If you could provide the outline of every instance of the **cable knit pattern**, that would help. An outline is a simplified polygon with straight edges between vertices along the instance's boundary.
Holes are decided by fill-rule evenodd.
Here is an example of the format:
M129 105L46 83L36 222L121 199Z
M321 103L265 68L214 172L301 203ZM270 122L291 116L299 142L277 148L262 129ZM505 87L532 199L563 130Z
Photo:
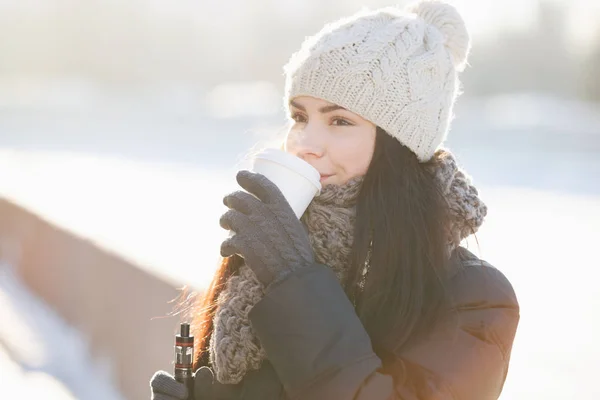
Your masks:
M379 126L414 152L422 162L429 160L437 149L445 140L452 115L453 106L459 90L458 72L464 68L470 46L470 39L463 20L453 6L435 1L424 1L404 10L388 7L373 11L365 10L327 25L315 35L306 39L298 52L294 53L284 68L286 79L285 109L289 110L289 100L299 96L312 96L342 106Z
M356 203L364 177L358 177L351 180L344 185L328 185L323 188L320 195L315 197L301 219L308 229L310 241L317 261L321 264L326 265L333 270L340 281L344 281L349 263L354 236L354 228L356 213Z
M264 296L264 288L249 267L242 266L238 275L232 276L218 298L217 309L214 319L214 329L210 343L210 362L220 383L239 383L247 371L258 369L266 356L252 329L248 316L249 310ZM317 261L332 268L341 282L345 278L353 239L356 204L363 178L358 176L341 186L329 185L325 186L319 195L314 198L301 220L308 229L309 237ZM461 240L478 230L487 212L485 204L479 199L477 189L472 185L468 176L459 168L453 155L448 150L440 150L435 153L433 162L428 165L428 171L435 177L447 202L450 212L448 239L451 249L455 248Z
M456 159L448 150L440 149L435 153L434 157L435 163L429 168L429 172L434 175L442 188L442 192L450 211L451 218L447 233L450 246L450 250L458 247L461 241L468 236L477 232L487 214L487 206L480 200L478 191L471 183L471 179L462 169L458 167Z
M264 288L250 268L245 265L240 268L239 273L229 278L224 289L220 294L217 301L217 310L214 317L214 327L209 344L210 351L209 360L219 382L226 384L240 382L247 371L259 369L262 360L266 357L265 353L251 327L248 316L251 309L264 296Z

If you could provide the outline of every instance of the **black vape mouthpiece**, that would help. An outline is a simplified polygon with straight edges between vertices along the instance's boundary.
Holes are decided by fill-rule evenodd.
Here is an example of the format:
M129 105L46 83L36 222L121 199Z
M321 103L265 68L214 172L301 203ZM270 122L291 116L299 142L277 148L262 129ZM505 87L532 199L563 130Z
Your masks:
M182 323L180 326L180 336L183 337L189 337L190 325L187 323Z

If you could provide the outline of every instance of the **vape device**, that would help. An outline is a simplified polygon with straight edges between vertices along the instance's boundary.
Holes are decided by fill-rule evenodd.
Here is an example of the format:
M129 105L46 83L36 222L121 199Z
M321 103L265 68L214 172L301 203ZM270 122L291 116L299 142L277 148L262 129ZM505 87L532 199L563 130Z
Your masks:
M185 384L188 389L189 397L193 397L193 385L194 383L193 370L194 344L194 337L190 335L190 326L187 322L180 325L180 334L176 335L175 342L175 361L174 376L177 381Z

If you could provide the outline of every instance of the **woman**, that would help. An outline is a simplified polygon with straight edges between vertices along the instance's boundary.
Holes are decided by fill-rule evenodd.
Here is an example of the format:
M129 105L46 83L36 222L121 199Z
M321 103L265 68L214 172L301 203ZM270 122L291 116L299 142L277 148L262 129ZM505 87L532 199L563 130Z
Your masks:
M453 6L428 0L401 11L394 8L366 11L325 26L316 36L308 38L286 66L286 103L292 123L283 148L308 162L320 172L323 189L299 221L275 185L263 176L242 170L236 178L244 190L227 195L223 201L230 209L221 218L221 226L236 233L221 244L223 262L196 311L194 322L197 354L194 399L497 399L502 391L519 317L518 303L512 287L502 273L458 245L462 239L477 231L487 211L465 174L459 170L452 154L441 148L447 133L458 88L457 73L465 67L470 44L464 22ZM185 399L186 389L165 372L157 372L151 382L153 399Z

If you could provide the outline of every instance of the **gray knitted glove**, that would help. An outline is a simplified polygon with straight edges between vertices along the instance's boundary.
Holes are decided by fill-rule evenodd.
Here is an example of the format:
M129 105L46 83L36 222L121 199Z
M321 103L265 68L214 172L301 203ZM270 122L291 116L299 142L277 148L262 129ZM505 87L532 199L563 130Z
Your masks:
M237 182L248 192L238 191L225 197L223 203L231 209L220 218L220 225L225 229L233 230L235 234L224 241L221 246L221 256L226 257L237 254L244 258L246 265L253 270L260 282L266 287L272 283L281 279L290 272L298 268L312 264L314 260L314 256L306 230L295 214L277 186L263 175L247 171L240 171L237 175Z
M153 376L150 381L152 400L184 400L188 399L188 391L185 385L176 381L174 377L164 371L158 371Z

